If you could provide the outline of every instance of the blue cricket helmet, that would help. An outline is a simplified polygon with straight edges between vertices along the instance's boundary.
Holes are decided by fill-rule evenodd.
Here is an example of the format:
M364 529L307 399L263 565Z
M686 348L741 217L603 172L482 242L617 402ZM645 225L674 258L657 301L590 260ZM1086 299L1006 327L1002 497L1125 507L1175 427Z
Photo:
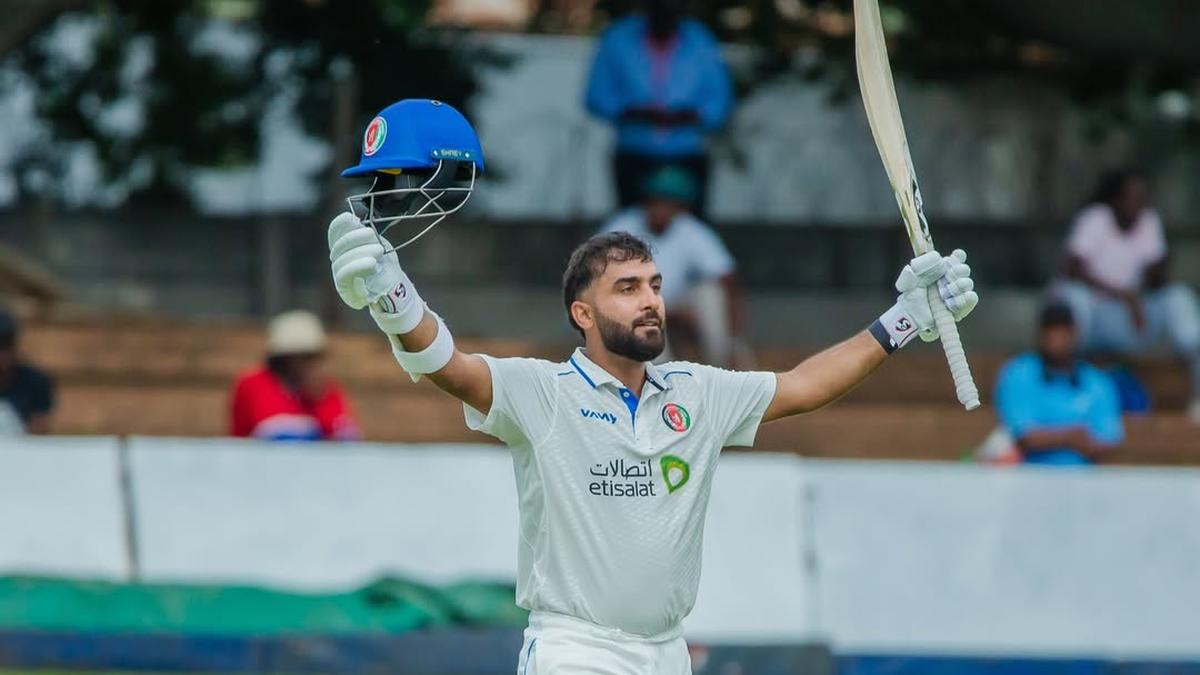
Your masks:
M406 99L389 106L372 119L364 132L360 163L342 172L343 177L369 176L374 179L368 191L348 197L347 202L352 212L382 236L393 226L402 222L424 225L416 234L391 248L401 248L415 241L450 214L462 208L472 193L476 179L484 170L483 153L476 133L465 117L450 105L430 99Z
M464 116L452 106L439 101L427 99L405 99L389 106L379 113L368 125L364 133L360 163L341 172L343 177L363 176L379 171L433 169L443 160L474 164L477 171L482 173L484 169L483 153L477 134Z

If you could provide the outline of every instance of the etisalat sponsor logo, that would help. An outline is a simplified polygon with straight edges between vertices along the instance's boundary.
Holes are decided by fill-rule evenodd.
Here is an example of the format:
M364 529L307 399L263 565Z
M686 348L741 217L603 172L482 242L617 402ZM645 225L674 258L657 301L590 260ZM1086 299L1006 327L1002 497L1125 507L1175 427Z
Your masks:
M587 488L592 495L607 497L653 497L661 494L658 479L665 486L668 494L672 493L684 486L690 478L690 467L686 461L674 455L663 455L658 462L658 477L656 480L655 462L649 459L638 462L629 462L618 458L605 463L593 464L588 473L593 479Z

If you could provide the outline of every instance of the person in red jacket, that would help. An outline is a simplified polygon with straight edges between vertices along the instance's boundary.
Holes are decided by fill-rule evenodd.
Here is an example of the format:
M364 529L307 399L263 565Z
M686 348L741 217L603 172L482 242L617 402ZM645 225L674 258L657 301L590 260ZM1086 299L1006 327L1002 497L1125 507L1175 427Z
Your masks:
M262 366L240 376L234 386L231 399L230 434L236 437L252 437L267 440L359 440L361 434L341 387L323 371L323 358L327 343L325 332L318 318L309 312L297 310L283 313L272 320L268 327L266 362Z

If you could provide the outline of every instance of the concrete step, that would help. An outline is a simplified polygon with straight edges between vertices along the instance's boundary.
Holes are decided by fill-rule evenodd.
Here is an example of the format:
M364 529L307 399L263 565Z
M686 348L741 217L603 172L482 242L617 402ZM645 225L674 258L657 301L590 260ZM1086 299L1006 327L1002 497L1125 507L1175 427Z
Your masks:
M798 453L805 456L847 459L899 459L955 461L973 456L973 451L997 425L994 411L986 408L968 414L956 405L852 403L843 401L811 414L770 423L760 429L755 449ZM1200 465L1200 429L1181 413L1158 413L1126 417L1126 442L1105 461L1123 464Z
M74 323L45 323L30 326L22 346L31 358L65 382L158 385L229 385L240 372L261 362L263 346L262 326L252 323L195 325L133 322L118 324ZM954 401L953 385L941 351L936 345L917 344L884 364L867 382L846 397L849 403L937 403ZM395 368L385 339L374 332L340 332L332 334L329 367L348 387L409 389L414 385ZM1135 363L1135 371L1152 393L1155 409L1181 410L1189 398L1188 378L1179 364L1165 357ZM573 347L569 342L545 343L517 340L461 338L459 348L501 356L524 355L561 360ZM997 373L1010 355L1007 351L976 349L970 353L972 368L985 401L991 398ZM817 350L773 347L758 350L759 368L784 372Z
M208 386L140 386L77 383L64 385L60 392L60 403L55 415L55 433L89 435L134 435L202 437L227 435L229 422L227 389ZM464 426L461 404L441 393L349 389L348 393L367 440L377 441L412 442L487 442L488 437L470 431Z
M229 385L242 371L259 366L264 356L264 338L261 324L147 325L109 325L54 323L27 326L22 342L22 351L34 362L65 382L176 385ZM331 334L329 370L345 383L366 387L401 386L410 382L396 366L386 339L375 331L367 332L336 332ZM461 350L480 351L500 356L527 355L557 358L568 351L517 340L474 340L466 338L457 341Z
M955 401L954 385L944 356L939 345L918 344L907 346L903 352L887 361L862 385L845 397L845 402L866 403L904 402L909 403L938 403ZM1154 410L1171 411L1183 410L1190 398L1190 385L1186 370L1181 364L1167 357L1155 357L1138 361L1130 367L1151 393ZM1014 354L1008 352L993 350L974 350L969 356L973 375L985 403L992 399L998 374L1003 366ZM770 348L758 351L759 367L777 372L786 370L813 352L793 349Z
M968 414L953 404L856 403L843 401L818 412L762 426L755 449L796 453L813 457L875 459L958 460L968 455L997 424L990 408ZM56 425L60 433L122 435L218 436L227 433L227 390L208 386L141 386L70 384L63 387ZM411 387L392 390L353 387L348 391L367 438L376 441L409 442L491 442L491 438L466 430L459 402L429 387L418 389ZM1179 413L1162 413L1128 419L1128 441L1111 459L1117 463L1200 465L1200 430Z
M229 389L238 373L257 364L262 358L262 325L255 323L168 323L160 321L64 321L29 325L22 345L33 361L53 373L60 382L60 407L56 414L57 428L63 433L210 436L226 433ZM990 409L968 414L957 406L944 358L935 345L917 345L885 363L865 384L825 411L763 427L758 447L824 457L951 459L959 458L980 442L996 424ZM344 382L368 439L386 441L480 441L485 437L465 430L459 404L426 383L415 384L395 366L386 341L373 332L335 332L330 347L330 369ZM1138 371L1153 392L1161 414L1131 420L1129 448L1116 456L1122 461L1157 463L1200 463L1200 435L1177 413L1187 398L1187 379L1182 369L1167 359L1138 363ZM502 356L523 355L559 360L571 350L571 344L462 338L460 348ZM1008 355L1002 351L974 350L970 358L986 403L990 399L995 377ZM760 368L784 371L811 354L813 350L773 348L759 351Z

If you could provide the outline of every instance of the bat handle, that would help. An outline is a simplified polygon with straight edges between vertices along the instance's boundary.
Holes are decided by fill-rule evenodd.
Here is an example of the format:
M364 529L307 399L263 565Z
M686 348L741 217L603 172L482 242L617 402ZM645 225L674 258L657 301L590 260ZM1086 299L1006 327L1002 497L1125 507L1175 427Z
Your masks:
M958 400L969 412L980 406L979 394L971 373L954 318L941 296L937 284L931 284L927 289L929 302L955 385Z

